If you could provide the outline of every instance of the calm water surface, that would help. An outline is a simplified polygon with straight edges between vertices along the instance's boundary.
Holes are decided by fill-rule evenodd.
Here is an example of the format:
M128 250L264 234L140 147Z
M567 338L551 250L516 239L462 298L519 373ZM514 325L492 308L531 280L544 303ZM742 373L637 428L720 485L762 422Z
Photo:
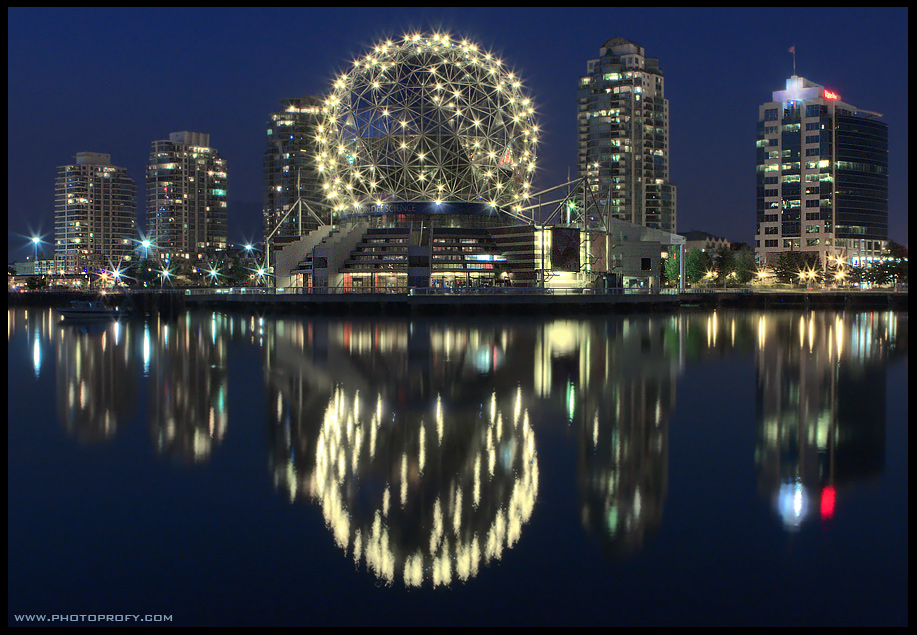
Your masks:
M721 312L589 319L361 320L191 312L169 320L153 316L114 322L68 324L50 309L8 309L8 624L22 615L168 615L171 626L232 625L908 625L908 543L907 312Z

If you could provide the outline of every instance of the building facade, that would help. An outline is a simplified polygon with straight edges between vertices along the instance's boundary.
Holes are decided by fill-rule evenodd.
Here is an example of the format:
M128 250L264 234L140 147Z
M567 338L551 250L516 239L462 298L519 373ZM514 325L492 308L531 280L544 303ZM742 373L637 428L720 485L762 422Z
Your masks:
M523 89L521 80L495 57L472 42L443 33L416 34L378 44L337 79L323 103L315 140L316 164L329 223L293 241L271 240L276 286L379 288L490 286L500 284L532 284L534 256L522 258L504 254L501 245L532 244L532 228L516 230L535 172L538 132L532 101Z
M282 109L270 114L267 124L267 138L263 161L263 229L265 240L273 234L273 238L297 238L328 222L324 212L326 207L322 202L322 191L314 148L321 112L322 98L312 96L281 100Z
M209 134L190 132L171 133L169 140L153 141L147 169L147 220L156 254L165 260L175 257L198 258L227 248L227 161L210 145Z
M731 249L731 242L724 237L716 236L707 232L697 230L693 230L680 234L685 240L685 250L689 251L694 248L696 248L703 252L713 253L722 248Z
M772 262L783 252L816 253L825 268L832 259L858 266L867 266L879 257L887 242L888 210L888 132L878 113L862 110L842 101L837 93L796 75L787 80L785 89L773 92L771 101L759 106L756 151L757 205L756 254L761 265Z
M621 37L609 39L600 49L600 58L587 62L587 74L580 78L578 90L578 168L580 177L586 177L596 203L607 218L614 218L672 233L676 231L676 189L669 181L669 106L664 94L664 78L657 59L645 57L644 48Z
M126 169L112 165L109 154L89 152L76 153L74 164L59 167L55 189L55 248L54 259L56 272L69 274L95 271L116 266L133 258L136 234L136 189L134 180L127 176Z
M277 288L376 290L380 289L493 287L598 288L658 288L662 246L682 248L684 241L675 235L675 190L668 182L668 113L657 61L645 58L641 47L621 39L610 40L590 69L603 83L605 70L617 78L584 90L582 121L588 133L595 108L597 148L612 147L610 131L614 118L615 142L625 157L591 180L590 191L570 191L554 212L536 224L533 187L539 131L532 99L524 91L520 78L495 57L472 42L443 33L415 34L393 41L381 42L338 77L322 106L315 151L323 198L329 209L328 223L292 239L271 239L271 276ZM627 203L606 197L605 204L616 207L600 219L588 202L601 185L611 192L638 190L640 195L627 194ZM268 154L283 154L283 144L269 144ZM548 225L558 213L563 221ZM610 82L619 80L619 91Z

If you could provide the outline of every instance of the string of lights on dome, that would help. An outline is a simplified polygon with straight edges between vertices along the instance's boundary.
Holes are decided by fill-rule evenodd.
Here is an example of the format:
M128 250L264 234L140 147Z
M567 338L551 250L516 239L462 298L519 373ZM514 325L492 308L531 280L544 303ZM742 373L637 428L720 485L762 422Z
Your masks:
M520 78L489 52L468 41L437 33L432 35L411 34L398 41L384 41L353 63L351 69L338 77L323 106L322 121L317 130L317 162L325 196L338 214L358 213L364 206L401 202L471 202L488 204L495 208L518 207L528 198L536 166L536 148L539 134L532 101L524 92Z

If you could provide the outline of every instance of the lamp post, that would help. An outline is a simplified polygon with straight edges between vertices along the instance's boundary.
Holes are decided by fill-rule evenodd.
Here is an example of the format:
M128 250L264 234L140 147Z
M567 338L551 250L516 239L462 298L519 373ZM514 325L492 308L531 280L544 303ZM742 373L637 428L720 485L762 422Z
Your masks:
M244 245L244 256L247 261L253 261L257 262L258 257L262 250L259 248L260 242L249 242ZM265 264L265 268L268 266Z
M810 289L814 288L814 284L816 276L815 271L811 269L807 269L799 273L800 280L802 285L806 286Z
M710 270L705 274L704 278L707 282L708 286L713 283L713 281L716 275L715 271Z
M844 281L845 275L845 269L846 263L843 256L838 255L836 258L836 269L835 278L839 280L842 286Z
M207 275L210 279L212 287L218 284L219 271L215 266L211 265L211 267L207 273Z
M37 266L39 245L42 239L38 236L33 236L31 239L34 249L34 254L33 263L36 268Z
M256 282L259 286L266 282L267 272L264 266L260 266L255 270L256 278Z

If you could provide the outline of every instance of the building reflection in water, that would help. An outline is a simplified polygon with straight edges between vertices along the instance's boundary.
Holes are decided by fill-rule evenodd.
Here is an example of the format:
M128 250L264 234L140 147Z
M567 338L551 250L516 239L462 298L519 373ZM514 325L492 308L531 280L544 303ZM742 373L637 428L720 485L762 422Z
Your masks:
M266 347L274 480L294 498L317 501L337 545L387 584L399 580L407 586L447 585L475 577L481 569L517 543L534 509L539 477L535 439L523 390L504 369L510 347L509 330L411 322L313 322L279 321L272 323Z
M614 556L632 554L640 549L646 535L654 533L661 524L668 477L668 419L675 402L676 380L680 362L680 325L678 317L641 317L592 322L558 320L544 325L536 342L534 386L537 394L559 406L578 437L577 481L582 522L588 533L599 539L607 555Z
M188 462L205 462L225 435L228 421L227 408L227 390L226 317L217 313L187 312L173 322L155 315L145 327L143 351L144 365L151 377L149 425L157 451Z
M888 357L896 355L899 323L896 313L853 313L813 312L803 315L793 312L757 316L757 433L756 460L761 494L771 500L786 529L795 531L809 518L831 519L838 495L845 487L880 476L885 466L885 406Z
M54 346L56 357L56 386L58 419L67 432L86 442L108 441L115 435L122 424L133 415L137 389L135 379L131 369L131 330L119 321L80 321L74 322L62 321L54 335Z
M886 366L897 354L906 358L907 320L894 313L808 312L708 312L670 316L624 316L600 320L434 321L228 318L216 313L190 312L170 322L159 318L81 328L62 325L54 311L9 310L8 333L24 332L35 377L47 372L49 351L55 354L59 420L67 430L83 439L108 440L132 413L140 364L149 380L150 426L156 448L187 461L205 461L227 430L227 342L236 336L264 349L271 468L276 484L291 498L319 504L335 541L349 555L389 583L445 585L470 578L520 540L533 512L539 484L538 435L565 429L577 439L577 484L581 522L610 555L634 554L661 524L668 487L668 422L675 405L676 383L685 361L734 354L754 357L757 373L755 462L761 491L791 530L813 517L830 518L845 487L880 475L884 467Z
M21 309L8 309L8 342L19 329L23 331L29 346L29 357L35 379L40 379L44 359L53 341L52 334L59 316L48 309L37 308Z
M516 541L532 510L539 482L531 411L537 412L542 426L564 425L579 437L578 482L584 528L598 536L609 555L637 551L645 534L659 527L667 486L667 429L680 361L678 318L640 318L603 321L556 320L497 327L482 323L278 321L270 324L265 347L273 471L277 485L296 498L319 501L337 544L387 582L399 577L408 585L466 579Z

